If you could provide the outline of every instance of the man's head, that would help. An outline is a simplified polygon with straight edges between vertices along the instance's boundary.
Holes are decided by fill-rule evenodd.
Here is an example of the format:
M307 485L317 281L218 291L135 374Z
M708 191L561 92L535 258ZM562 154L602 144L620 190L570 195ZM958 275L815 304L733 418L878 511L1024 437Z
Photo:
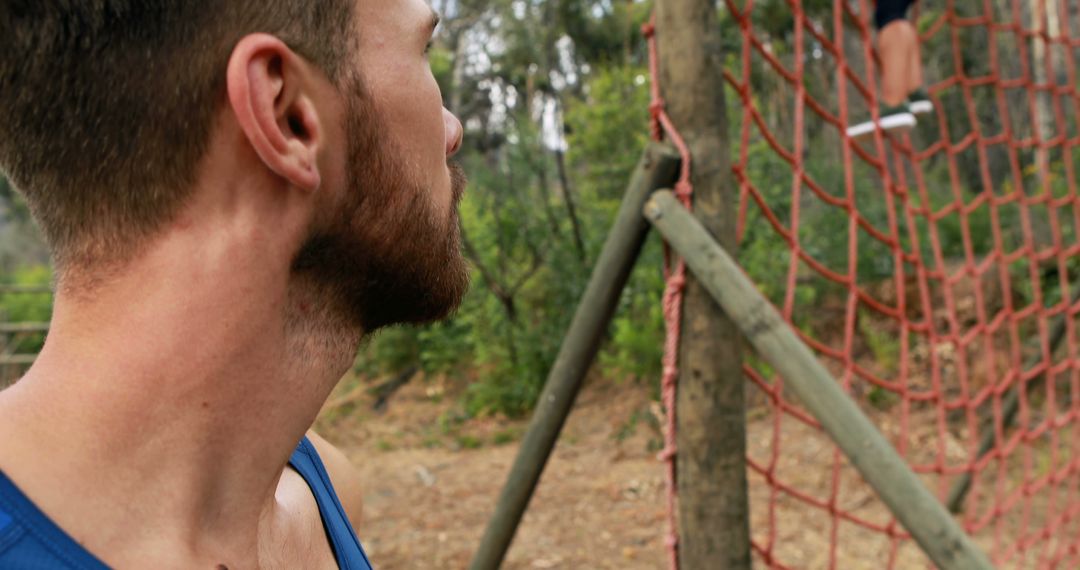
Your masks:
M308 275L322 288L320 295L336 304L346 317L368 332L392 323L419 322L440 318L457 306L468 284L468 275L460 254L459 224L456 206L464 191L465 177L458 165L445 165L445 155L455 152L461 135L451 133L444 149L423 138L410 144L430 147L404 150L405 144L392 137L382 110L366 91L358 77L347 78L345 124L349 164L345 173L345 195L334 205L323 210L330 218L318 224L304 243L292 266L294 273ZM389 107L397 106L409 116L408 110L433 106L396 100ZM422 168L423 159L439 158L434 168ZM428 127L416 126L428 131L443 117L428 117Z
M432 13L422 0L269 0L261 2L238 0L139 1L135 0L0 0L0 131L0 165L24 195L49 242L61 275L88 275L121 268L172 229L178 215L197 201L197 193L253 188L238 199L280 202L304 226L288 254L293 275L317 286L352 321L369 331L392 322L416 322L441 317L457 303L468 283L459 251L455 207L462 181L445 162L460 144L460 125L445 109L423 52L433 28Z

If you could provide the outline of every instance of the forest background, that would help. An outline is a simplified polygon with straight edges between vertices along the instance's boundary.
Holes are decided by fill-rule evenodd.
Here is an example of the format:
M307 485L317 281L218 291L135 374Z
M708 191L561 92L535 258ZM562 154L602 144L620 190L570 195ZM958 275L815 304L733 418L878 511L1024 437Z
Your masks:
M382 331L364 344L356 360L355 373L372 381L416 370L465 385L459 407L461 418L491 414L524 415L533 407L617 209L622 193L649 135L647 46L640 30L652 12L651 0L432 0L443 19L429 57L447 107L461 119L467 131L459 158L471 180L461 209L465 252L472 265L473 285L457 314L446 322L424 327L401 327ZM624 293L598 362L600 378L658 385L663 339L661 300L663 281L661 243L652 235ZM51 278L46 250L24 204L11 186L0 178L0 284L47 285ZM731 90L726 94L733 153L747 152L748 176L781 218L791 209L791 170L755 130L744 150L738 145L742 102ZM752 210L742 230L739 260L768 296L777 300L787 265L787 244ZM801 244L827 267L847 266L847 212L818 201L802 204ZM778 140L791 140L795 107L791 85L758 61L749 69L757 108ZM838 129L808 116L806 125L807 171L822 187L842 188L844 173ZM794 55L793 16L786 0L758 0L752 13L753 24L768 51L790 67ZM806 90L816 99L836 104L836 61L806 37ZM958 156L958 172L949 172L944 161L929 164L925 173L930 188L963 187L970 197L981 190L977 157ZM0 321L47 321L50 299L38 295L0 296ZM857 184L860 212L878 227L886 225L879 177L867 168ZM858 250L859 280L886 282L894 271L890 254L873 249L873 240L861 240L869 245ZM947 34L938 34L922 46L928 79L940 76L939 66L956 66ZM737 24L722 5L718 13L727 68L739 75L741 38ZM970 133L972 116L959 93L947 92L938 99L951 132ZM843 290L820 279L798 288L799 306L822 307ZM971 36L960 63L971 77L987 72L985 36ZM897 340L863 326L863 343L878 361L896 360ZM964 233L958 221L943 220L937 225L945 255L962 256ZM832 1L807 0L801 5L811 25L832 29ZM985 211L968 219L974 250L989 249L991 221ZM974 119L985 126L997 122L992 90L975 93ZM1008 161L994 160L992 179L1004 181L998 191L1009 192ZM865 48L859 33L848 33L844 47L854 62ZM923 29L941 15L943 7L927 2L917 23ZM1007 100L1017 116L1026 116L1028 101L1020 94ZM1003 74L1013 77L1021 61L1013 56L998 62ZM809 329L821 325L810 310L798 315L796 325ZM1064 193L1062 156L1049 166ZM19 352L37 350L43 338L29 336ZM863 120L869 111L853 107L852 120ZM1006 228L1013 213L1005 209L1000 224ZM1048 305L1056 292L1043 289ZM940 205L955 198L943 192ZM1006 0L992 0L1006 10ZM1036 1L1024 0L1025 11Z

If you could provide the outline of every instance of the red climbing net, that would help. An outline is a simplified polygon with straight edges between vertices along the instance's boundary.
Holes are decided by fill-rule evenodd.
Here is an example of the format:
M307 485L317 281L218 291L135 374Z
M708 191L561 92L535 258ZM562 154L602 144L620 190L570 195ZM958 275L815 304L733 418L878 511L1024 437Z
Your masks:
M1077 351L1077 292L1080 286L1080 205L1074 161L1080 158L1080 96L1077 92L1076 50L1080 48L1080 3L1076 0L939 0L918 4L910 16L920 31L927 85L936 110L910 132L855 141L843 135L847 127L868 118L879 102L871 0L798 1L726 0L720 18L726 33L729 119L732 123L733 175L739 186L740 264L942 502L962 497L959 521L1000 568L1080 568L1080 356ZM766 364L748 353L745 373L756 389L748 414L751 526L756 563L772 568L905 568L930 565L912 540ZM672 266L665 306L671 335L664 370L665 402L673 405L678 314L684 269ZM652 51L654 136L680 141L662 109L652 26L645 27ZM680 190L689 199L689 162L685 163ZM666 458L675 448L670 429Z

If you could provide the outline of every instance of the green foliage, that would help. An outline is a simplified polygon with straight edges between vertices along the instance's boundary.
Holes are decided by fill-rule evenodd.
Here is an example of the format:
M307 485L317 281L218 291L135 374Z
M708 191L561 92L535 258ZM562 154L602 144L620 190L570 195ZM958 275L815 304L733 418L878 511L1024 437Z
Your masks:
M22 198L7 179L0 175L0 208L3 212L4 217L13 221L28 221L30 218L29 210Z
M469 418L459 410L451 410L440 415L437 421L439 432L443 435L448 435L452 433L463 423Z
M52 295L47 293L0 293L0 322L50 322L52 308ZM47 266L31 266L20 268L8 274L0 274L0 285L13 285L33 287L50 287L53 275ZM44 344L44 334L31 334L23 338L17 347L17 353L37 353Z
M462 407L467 416L494 414L520 416L530 411L535 404L588 277L591 261L598 255L630 175L646 142L648 93L644 68L633 66L600 67L591 72L580 99L570 98L565 108L568 176L585 249L583 259L573 240L574 232L552 149L544 145L539 127L523 112L512 113L502 131L506 141L494 154L467 153L462 159L471 181L460 211L467 254L473 262L473 285L454 318L444 323L420 328L395 328L380 333L366 345L356 362L357 371L372 376L386 376L416 364L429 374L446 374L469 379ZM621 301L601 357L601 367L609 375L656 379L659 373L663 334L660 298L663 288L660 245L655 239L649 243ZM450 81L450 65L437 49L430 55L437 76Z
M568 106L566 116L568 133L569 157L578 170L578 183L586 187L599 199L617 202L621 197L631 172L649 136L649 113L648 70L641 67L630 66L599 69L588 82L586 98Z
M646 69L634 65L597 69L587 86L588 97L567 109L568 139L571 160L578 174L579 187L591 198L593 224L600 230L592 233L602 236L609 229L630 176L648 139L649 125L647 112L649 97ZM659 380L664 334L661 299L664 286L662 270L662 252L659 241L654 235L646 244L621 298L612 322L609 341L601 352L599 361L605 376L616 378L626 376ZM602 240L596 240L593 251L598 251Z
M898 371L900 351L900 339L886 328L875 323L870 312L866 310L860 310L858 316L857 323L860 334L870 351L879 370L892 374Z
M520 429L514 428L508 428L499 431L494 434L492 438L492 443L497 446L505 445L512 443L521 437L522 434Z
M13 271L20 267L48 264L48 253L27 206L21 196L1 174L0 176L0 274Z
M611 337L599 356L599 362L605 377L614 378L630 377L658 382L661 373L665 333L662 302L664 286L662 268L662 256L658 237L654 237L649 240L621 298L611 326Z
M885 411L897 404L900 398L896 393L876 385L873 385L867 395L867 401L875 408L879 410Z
M519 118L509 130L520 143L505 153L507 167L500 174L486 171L483 164L473 162L472 197L462 205L463 223L480 265L498 273L503 285L523 283L514 298L513 314L502 300L479 288L486 278L475 274L474 288L462 309L472 327L475 364L480 376L467 390L466 409L470 414L500 413L514 416L524 414L534 405L588 277L588 261L580 259L571 239L572 229L561 214L566 201L543 187L556 177L542 159L549 151L525 141L538 139L531 122ZM630 174L639 157L647 132L647 86L642 83L643 70L636 68L598 69L586 85L587 99L567 107L567 141L577 209L585 234L587 254L591 260L598 254ZM646 375L656 372L661 326L642 326L641 317L659 317L657 300L662 284L646 269L635 273L613 324L613 341L603 357L610 370L617 361L622 373ZM641 105L642 113L637 116L625 112L628 100ZM657 262L659 251L655 245L647 256ZM642 263L657 275L659 264Z
M756 2L752 14L753 24L757 32L782 41L775 42L786 47L795 28L795 13L790 4L783 0L766 0L764 1ZM831 17L833 3L828 0L804 0L799 7L801 12L807 17L811 18L820 17ZM736 5L744 5L746 1L741 2L736 1Z
M647 418L651 416L648 411L639 409L634 411L626 421L618 429L611 437L615 441L620 443L627 440L635 434L638 425L642 418Z
M472 435L464 434L458 436L456 439L456 443L463 449L478 449L483 447L483 441L479 438Z
M399 372L418 361L420 346L417 329L408 327L393 327L381 331L368 342L358 357L354 366L354 371L363 374L375 374L380 372L390 374Z
M460 159L471 179L460 213L474 283L454 318L432 326L390 328L365 341L354 367L363 376L384 378L418 366L428 378L444 376L467 385L461 402L439 419L440 436L454 435L464 418L482 415L520 416L529 412L536 402L649 133L649 78L640 26L648 20L653 2L494 1L463 0L441 6L445 17L428 59L446 102L467 127ZM925 159L907 176L909 208L919 212L910 228L902 204L889 202L880 173L856 156L853 172L845 172L838 130L808 108L804 114L803 173L826 198L801 179L752 122L743 149L743 101L730 90L726 93L732 156L746 155L745 177L768 211L751 199L741 229L738 258L745 271L777 306L792 301L795 326L816 335L824 325L817 309L849 291L790 255L796 243L803 255L865 288L895 278L894 249L852 223L851 206L878 233L897 236L900 248L941 270L929 234L933 230L944 263L988 255L999 238L1009 253L1027 246L1023 221L1045 229L1038 206L1025 213L1014 203L963 210L984 193L1068 196L1070 164L1080 156L1051 156L1047 181L1036 171L1034 149L990 145L983 160L974 149ZM598 372L606 380L634 379L658 384L664 340L662 250L658 239L651 236L621 298L599 355ZM801 66L806 93L836 114L836 79L846 73L863 74L858 56L847 58L853 68L842 70L811 34L803 34L804 61L795 62L794 14L785 0L758 0L749 16L766 51L789 70ZM33 238L28 210L10 186L0 178L0 283L49 283L39 238ZM781 146L795 140L795 87L757 54L748 63L751 101ZM1063 295L1056 272L1021 258L1009 267L1016 303L1058 303ZM899 357L897 342L861 313L858 334L882 370L893 370ZM740 22L723 6L717 11L725 66L739 77L742 71ZM954 143L972 130L959 87L941 87L937 96ZM50 304L44 296L0 296L0 311L7 320L48 320ZM937 33L923 43L929 78L952 74L953 61L949 34ZM808 26L832 31L833 1L807 0L800 5ZM991 133L1000 132L998 102L974 90L975 118ZM986 76L988 37L964 52L961 64L970 77ZM939 136L935 119L911 133L916 149ZM1074 244L1080 231L1070 216L1059 215L1061 241ZM862 53L862 37L852 30L838 49ZM1028 103L1005 95L1012 117L1029 116ZM770 379L774 370L750 353L747 363ZM874 405L887 406L892 393L880 389L867 395ZM926 6L919 24L924 29L943 8ZM1031 125L1012 125L1016 137L1031 136ZM1014 178L1010 160L1026 167ZM1080 261L1069 259L1067 270L1079 271ZM500 444L511 435L499 433L493 443ZM932 229L923 211L935 213ZM789 298L790 279L800 284ZM850 119L862 111L852 104Z
M434 46L429 50L428 57L431 70L439 85L441 90L445 93L450 91L453 87L453 54L441 46Z

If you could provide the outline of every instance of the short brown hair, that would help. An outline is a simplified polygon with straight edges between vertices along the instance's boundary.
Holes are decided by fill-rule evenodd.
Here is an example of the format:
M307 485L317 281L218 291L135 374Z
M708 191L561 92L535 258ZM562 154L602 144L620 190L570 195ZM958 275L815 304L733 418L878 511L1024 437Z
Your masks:
M225 101L225 69L232 49L244 35L258 31L274 34L338 82L352 34L353 0L0 0L0 166L24 196L49 242L57 267L122 260L134 253L143 240L171 220L190 192L197 164L206 150L215 110Z

